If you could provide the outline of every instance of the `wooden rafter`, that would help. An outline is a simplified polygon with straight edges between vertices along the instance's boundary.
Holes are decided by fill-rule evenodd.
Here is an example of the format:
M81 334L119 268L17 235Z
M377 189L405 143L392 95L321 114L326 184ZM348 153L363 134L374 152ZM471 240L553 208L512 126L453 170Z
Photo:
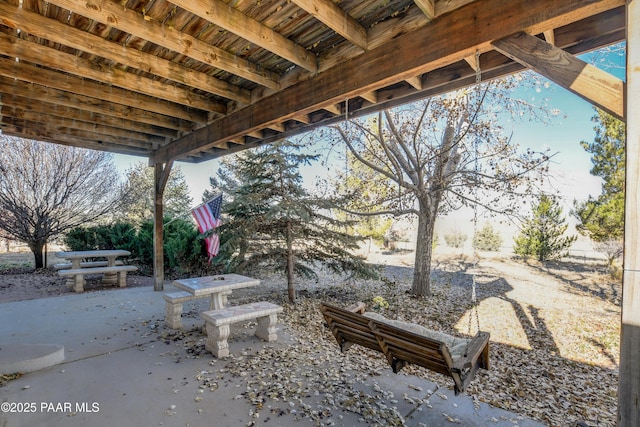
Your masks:
M378 97L376 92L374 91L369 91L367 92L366 92L359 94L359 96L368 101L374 104L376 104L378 101Z
M4 104L12 105L15 96L31 100L33 104L41 105L48 104L82 110L91 114L97 114L99 119L103 117L107 120L118 120L122 122L122 126L126 126L125 120L171 130L187 132L192 130L189 122L180 120L164 115L119 104L113 104L91 97L47 87L43 85L12 81L13 78L0 77L0 90L9 95L5 95L2 100ZM76 113L70 112L69 118L77 118ZM173 131L170 136L175 136ZM0 63L0 72L2 68Z
M381 87L389 85L464 59L480 51L490 50L492 40L503 38L522 30L538 33L574 20L585 18L621 5L621 0L613 0L594 3L587 0L561 4L552 0L542 0L532 3L527 0L514 0L506 4L500 0L487 0L471 3L458 10L456 14L445 15L408 35L396 38L376 49L368 51L348 62L334 67L312 78L280 91L277 96L268 97L195 131L187 138L179 139L159 149L152 158L158 160L180 157L209 146L218 141L229 139L266 126L272 123L290 119L302 113L307 113ZM472 33L463 31L461 22L488 22L496 19L502 24L497 27L480 26ZM405 61L398 61L397 57L403 57ZM435 46L425 50L424 46ZM448 43L440 43L444 38ZM246 122L254 125L247 127Z
M219 0L210 0L206 2L195 0L172 0L173 3L180 7L257 45L264 49L274 53L312 72L317 71L317 62L315 56L303 47L295 43L266 26L248 17L233 7Z
M469 65L473 70L477 72L480 68L479 59L479 57L475 55L471 56L469 56L464 58L464 59Z
M212 4L186 0L180 6L160 0L143 5L119 4L111 0L51 0L42 7L38 0L21 0L19 7L10 2L0 3L0 47L6 56L0 58L0 94L4 105L19 116L41 114L41 123L64 121L69 129L79 131L91 124L102 133L118 127L117 134L128 132L132 142L145 133L154 141L144 156L157 149L173 151L164 145L181 145L186 139L206 147L188 151L184 160L203 161L237 150L291 136L327 123L344 119L344 100L349 99L348 116L355 117L473 83L475 51L483 52L482 79L513 72L524 66L509 59L493 61L491 34L500 35L506 21L512 30L553 37L561 48L583 52L624 38L624 23L617 22L623 0L594 0L548 1L546 12L536 7L518 10L493 0L457 0L437 1L393 0L395 2L311 0L260 2L219 0ZM259 46L242 38L254 28L279 35L297 46L305 46L305 54L317 59L317 71L311 71L268 50L272 40L265 40ZM216 133L205 133L206 127L225 120L227 115L243 120L225 128L230 137L217 140ZM241 15L253 22L227 30L212 22L230 22ZM413 51L391 48L400 39L407 40ZM262 105L279 114L266 121ZM482 42L469 45L458 40L468 36ZM453 22L457 32L443 27L439 21ZM224 143L249 137L245 145ZM224 8L225 12L212 17L210 12ZM566 38L566 30L577 36L571 41ZM425 15L419 4L433 10ZM51 140L56 136L50 132L42 137ZM515 22L521 16L536 16ZM426 45L433 55L425 55Z
M416 77L411 77L407 79L406 78L406 82L410 84L411 86L417 90L422 90L423 88L422 79L418 76L414 76Z
M529 67L570 91L610 113L620 120L624 120L624 82L610 74L591 65L536 37L523 33L518 34L494 41L493 45L497 50L524 65Z
M26 82L40 85L107 101L182 119L206 124L207 116L203 112L141 94L134 95L130 92L117 87L111 87L99 84L90 80L85 80L74 75L58 73L28 64L0 58L0 75ZM217 110L221 113L226 111L221 107Z
M336 115L340 115L342 114L342 110L341 109L340 104L330 104L322 107L322 109L323 109L331 113Z
M555 45L555 34L553 29L549 29L549 30L543 32L544 37L548 44Z
M140 141L139 147L148 148L155 146L159 146L164 142L164 138L159 137L139 132L136 132L116 126L100 125L59 116L55 114L55 110L49 113L44 121L41 113L20 108L3 105L1 109L3 119L9 117L43 125L45 129L71 129L103 135L100 139L107 140L114 137L130 140L133 145L135 141Z
M19 19L20 29L33 35L111 60L115 62L199 89L245 104L250 103L250 93L237 87L203 73L200 73L174 63L143 52L136 49L129 48L107 41L100 37L74 28L59 22L8 4L0 3L0 18L5 24L9 21L14 22Z
M48 64L51 68L71 74L79 73L92 80L119 87L131 91L158 98L162 98L172 102L186 106L203 110L220 112L225 108L203 96L173 85L166 85L159 81L126 72L116 68L96 67L95 63L83 58L46 47L42 45L13 37L6 34L0 34L0 50L6 54L27 61L35 63L42 57L47 57Z
M52 139L65 139L69 138L84 139L95 141L99 145L106 143L126 149L134 150L138 148L142 151L148 149L150 144L128 138L123 138L107 133L101 133L88 130L84 130L75 128L60 126L54 124L37 122L9 117L2 117L3 126L14 127L22 127L29 132L36 133L40 133Z
M95 127L99 127L103 125L109 127L109 132L112 128L116 128L121 132L127 132L140 133L158 136L163 138L173 138L177 137L177 132L171 129L152 125L128 119L100 114L79 107L74 103L70 106L54 104L47 101L39 102L34 102L26 97L14 95L4 97L2 101L3 107L10 107L27 112L31 112L40 116L40 120L48 120L48 116L64 118L83 123L88 123ZM2 90L2 83L0 83L0 90Z
M137 13L109 0L92 0L88 1L74 0L52 0L48 2L109 26L114 26L120 30L126 32L207 64L213 65L221 69L240 76L254 82L274 89L278 87L278 76L262 69L258 66L189 35L155 21L146 19L144 15Z
M416 4L422 11L429 20L433 20L434 19L436 15L436 11L435 0L414 0Z
M84 136L79 137L71 134L62 132L53 134L46 133L41 130L31 126L28 122L23 122L19 124L7 123L3 123L3 134L27 138L36 139L40 141L72 146L81 146L85 148L103 151L105 150L113 153L140 156L147 150L129 145L115 144L99 140L89 140Z
M291 0L298 6L332 29L355 45L365 50L367 49L367 32L364 27L330 0Z

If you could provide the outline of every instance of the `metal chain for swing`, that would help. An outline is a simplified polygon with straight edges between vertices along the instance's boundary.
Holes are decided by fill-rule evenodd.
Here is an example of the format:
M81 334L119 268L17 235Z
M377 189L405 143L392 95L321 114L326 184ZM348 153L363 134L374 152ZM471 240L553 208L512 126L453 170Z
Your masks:
M473 236L472 240L473 256L472 279L472 293L471 298L473 306L469 316L468 334L471 335L472 322L472 318L475 314L477 331L480 332L480 325L478 307L476 275L476 271L478 266L477 237L478 207L477 209L478 189L478 185L474 183L473 227ZM477 121L478 119L482 101L481 90L480 86L482 78L480 64L480 53L476 50L475 57L475 72L476 70L475 80L477 95L477 103L475 115ZM474 169L475 179L477 179L479 172L479 143L480 135L476 130L473 144L474 148Z

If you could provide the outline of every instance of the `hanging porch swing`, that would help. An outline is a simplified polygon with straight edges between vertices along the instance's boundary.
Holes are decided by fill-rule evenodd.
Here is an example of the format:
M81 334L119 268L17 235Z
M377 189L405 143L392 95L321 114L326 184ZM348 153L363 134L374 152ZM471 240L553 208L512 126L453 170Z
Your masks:
M475 272L472 275L471 299L473 306L469 315L469 335L471 335L472 318L475 314L478 332L470 339L460 338L441 332L431 330L416 324L388 319L377 313L365 312L365 304L360 302L344 308L321 302L320 311L343 353L355 344L383 353L395 374L410 363L453 378L455 395L463 392L479 368L489 369L489 333L480 330ZM475 240L477 229L477 203L474 207L474 239L473 243L474 271L478 260ZM479 87L481 80L479 53L475 53L476 87ZM475 174L479 173L478 156L478 138L474 140L475 159ZM482 101L478 95L478 111ZM348 121L348 101L346 117Z

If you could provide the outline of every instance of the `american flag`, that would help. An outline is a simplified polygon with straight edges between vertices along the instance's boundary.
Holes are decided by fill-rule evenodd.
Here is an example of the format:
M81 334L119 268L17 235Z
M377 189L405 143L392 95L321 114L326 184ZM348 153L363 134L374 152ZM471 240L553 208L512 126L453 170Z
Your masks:
M221 225L220 214L222 199L222 194L219 195L200 206L192 210L192 214L198 226L200 233L204 233L210 230L213 230ZM207 246L207 250L210 260L218 254L219 248L219 236L216 234L212 234L204 239Z
M220 241L218 236L217 234L213 234L205 238L205 242L207 247L207 252L209 256L209 261L218 254Z

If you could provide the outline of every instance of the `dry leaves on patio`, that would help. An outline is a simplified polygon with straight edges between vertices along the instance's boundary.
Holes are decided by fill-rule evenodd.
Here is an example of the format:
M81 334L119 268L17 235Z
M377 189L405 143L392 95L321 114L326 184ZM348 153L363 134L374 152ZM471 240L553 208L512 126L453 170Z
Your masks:
M556 269L552 275L535 266L512 261L484 260L477 270L480 326L492 333L491 370L480 372L466 392L474 398L554 426L571 425L580 420L599 426L615 426L618 372L617 368L619 307L614 295L602 295L594 286L616 287L605 274L593 271L576 276L575 266L568 270ZM411 268L387 267L387 281L345 282L339 277L328 274L321 278L321 286L310 283L301 284L297 305L291 306L285 302L285 286L280 278L263 278L262 295L247 295L247 300L264 298L264 285L279 290L280 300L273 300L286 308L279 321L298 341L298 345L278 350L268 347L255 354L234 356L222 362L225 367L199 379L204 383L218 381L226 375L246 377L246 388L236 397L248 400L253 406L256 417L274 416L266 410L274 401L291 402L290 410L319 421L329 420L337 407L357 413L370 424L395 425L402 423L402 417L393 406L379 406L385 391L380 390L372 395L357 391L354 384L389 368L381 355L355 346L345 355L340 353L318 310L320 300L344 306L361 299L370 305L374 296L382 296L391 304L385 315L421 324L431 329L462 335L467 335L471 308L469 266L450 260L438 265L434 273L433 296L426 299L416 299L407 293L410 287ZM437 383L442 387L451 387L451 379L418 367L409 366L398 375L413 374ZM312 392L323 402L318 407L305 404L304 398ZM393 399L415 399L409 396L397 396ZM190 346L199 345L194 336Z

